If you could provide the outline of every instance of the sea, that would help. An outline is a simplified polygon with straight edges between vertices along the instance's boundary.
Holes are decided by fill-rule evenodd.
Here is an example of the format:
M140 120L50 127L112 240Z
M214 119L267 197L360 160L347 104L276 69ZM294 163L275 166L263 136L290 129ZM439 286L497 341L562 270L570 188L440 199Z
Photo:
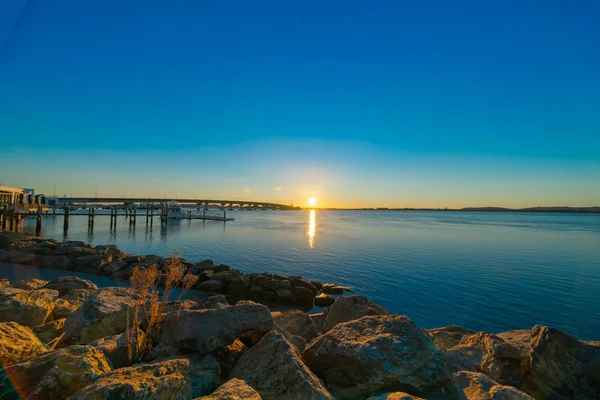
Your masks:
M169 220L165 226L156 217L150 225L139 214L134 226L124 216L120 216L115 227L111 229L108 217L95 217L93 229L89 229L87 216L70 217L68 232L64 232L62 216L44 216L41 236L61 240L80 240L94 244L115 244L124 251L138 255L149 254L168 256L176 252L189 261L214 260L245 272L269 272L349 286L355 293L364 295L394 313L408 315L421 329L457 325L474 330L494 333L517 329L528 329L537 324L549 325L583 340L600 340L600 215L555 213L420 211L369 210L358 211L304 210L300 211L227 211L234 221ZM26 219L20 231L35 233L35 219Z

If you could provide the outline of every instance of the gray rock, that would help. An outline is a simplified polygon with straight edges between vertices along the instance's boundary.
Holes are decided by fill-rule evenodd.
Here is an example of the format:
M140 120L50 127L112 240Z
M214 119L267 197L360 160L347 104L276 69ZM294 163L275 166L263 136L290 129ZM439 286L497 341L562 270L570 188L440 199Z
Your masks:
M187 372L188 382L190 384L192 391L192 395L193 399L207 395L215 391L220 382L220 374L221 376L220 366L216 359L211 355L187 355L178 358L184 358L188 360L190 365Z
M388 315L389 313L386 309L376 304L367 298L361 295L351 295L337 298L332 306L326 310L326 321L324 329L328 330L340 323L358 319L364 316L381 315Z
M308 342L315 338L318 334L316 327L312 319L307 314L300 310L291 310L281 313L273 313L273 319L275 324L293 335L300 336Z
M48 281L37 279L26 279L19 281L12 286L19 289L28 290L35 290L40 288L44 286L48 283Z
M426 331L437 346L441 349L447 349L455 346L459 344L463 337L475 334L477 333L473 331L459 326L446 326L446 327L430 329Z
M42 343L47 344L49 343L61 335L63 325L64 327L65 318L60 319L56 319L41 325L32 328L32 330Z
M9 259L11 263L23 265L31 265L35 259L36 258L35 254L28 253L15 250L11 250L10 252L9 250Z
M51 315L54 305L55 298L59 295L56 291L46 290L37 290L29 291L8 287L0 288L0 322L5 322L12 321L22 325L31 327L44 324Z
M214 271L216 273L224 271L228 271L231 269L228 265L222 264L218 265L217 265L212 268Z
M14 322L0 322L0 365L4 367L32 358L47 351L43 344L38 339L34 334L30 328L18 324Z
M64 296L70 292L75 289L86 289L95 291L99 288L96 285L90 281L73 276L63 276L51 281L43 287L46 289L53 289L59 292L60 297Z
M83 289L73 289L72 291L58 299L54 302L53 317L56 319L66 318L73 312L78 308L90 297L95 293L95 290Z
M106 276L112 276L118 272L127 268L129 265L128 263L122 260L115 260L104 267L101 273L101 275Z
M358 399L393 389L400 389L428 399L455 399L457 395L450 372L445 363L443 355L425 333L421 330L406 316L388 315L367 316L357 320L338 324L329 331L313 340L304 351L303 358L306 363L326 384L336 398L343 399Z
M100 376L95 382L79 391L69 398L69 400L119 400L126 399L147 400L162 399L166 400L187 399L192 399L192 390L188 382L187 373L189 366L189 361L185 359L173 359L169 360L140 364L125 368L118 369Z
M231 374L231 378L237 378L245 381L260 394L263 399L287 399L291 400L318 399L333 399L322 383L303 362L295 346L288 342L283 335L277 332L270 332L262 338L258 344L246 352L241 358Z
M221 371L221 377L225 378L229 376L231 372L241 357L248 349L246 345L237 338L233 343L217 350L215 353L218 364L219 363Z
M314 296L313 292L309 289L304 287L301 287L297 286L292 289L293 295L296 299L298 303L304 306L312 307L313 303Z
M225 286L223 281L216 279L212 279L210 280L198 283L196 286L197 289L203 291L215 293L221 293L224 289Z
M77 391L91 384L101 375L111 371L110 366L102 353L89 346L72 346L50 352L44 353L26 361L5 368L5 376L0 382L0 393L4 393L9 398L13 398L8 395L13 388L24 399L48 400L65 399Z
M203 282L209 281L209 280L213 279L214 272L211 270L206 270L204 271L200 271L198 274L198 276L197 285Z
M326 321L326 317L323 312L319 313L316 313L307 315L311 318L311 319L315 325L318 335L324 333L324 326Z
M278 288L275 293L276 293L276 300L277 302L286 303L295 303L296 299L293 294L291 290L288 289Z
M454 374L454 379L459 395L459 400L532 400L534 399L525 393L520 391L513 387L501 385L491 379L483 374L469 371L461 371Z
M163 325L163 334L161 340L162 345L168 347L174 347L184 350L192 350L204 354L221 348L231 343L243 333L249 331L265 332L273 328L273 321L269 309L265 306L248 301L240 301L234 306L225 306L221 308L201 310L184 310L177 314L170 314L166 316Z
M259 394L242 380L234 378L225 383L216 391L209 396L202 397L196 400L262 400Z
M521 358L524 358L528 356L530 348L531 334L531 330L527 329L520 330L516 330L504 332L496 334L496 336L502 339L507 343L511 345L517 349Z
M133 360L130 360L128 353L127 334L126 332L119 334L101 338L88 344L90 346L102 352L111 364L112 368L116 369L126 367L131 365ZM139 328L136 332L131 331L132 340L136 339L134 335L137 334L137 343L141 342L144 334Z

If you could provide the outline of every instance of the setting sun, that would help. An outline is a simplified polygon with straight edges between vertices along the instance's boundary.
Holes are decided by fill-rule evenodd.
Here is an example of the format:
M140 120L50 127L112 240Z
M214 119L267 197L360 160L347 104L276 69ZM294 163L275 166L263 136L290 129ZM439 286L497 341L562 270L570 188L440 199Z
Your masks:
M311 197L310 199L309 197L308 203L309 201L309 205L314 206L317 204L317 199L315 197Z

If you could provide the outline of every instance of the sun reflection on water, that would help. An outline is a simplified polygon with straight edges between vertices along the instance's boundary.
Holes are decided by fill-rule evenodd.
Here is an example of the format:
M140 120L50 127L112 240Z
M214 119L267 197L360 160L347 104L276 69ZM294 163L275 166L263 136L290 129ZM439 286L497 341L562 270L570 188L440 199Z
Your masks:
M316 211L312 208L309 213L309 227L308 231L309 245L312 249L314 246L314 240L316 233L316 226L317 228L316 219Z

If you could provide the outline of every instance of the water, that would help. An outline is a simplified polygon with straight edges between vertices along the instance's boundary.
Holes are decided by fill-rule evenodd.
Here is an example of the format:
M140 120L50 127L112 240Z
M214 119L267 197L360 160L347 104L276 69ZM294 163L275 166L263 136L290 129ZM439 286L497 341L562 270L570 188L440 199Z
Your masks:
M492 332L532 327L535 323L550 325L582 339L600 339L600 215L522 213L404 212L396 211L266 211L229 213L236 221L226 223L211 221L188 220L172 221L164 228L156 218L152 227L145 226L145 218L138 218L137 227L130 227L124 217L120 217L116 230L109 230L109 217L96 217L93 233L88 230L86 217L71 217L68 237L63 235L62 217L45 217L42 235L56 239L81 240L95 244L116 243L122 250L136 254L156 254L167 257L176 248L187 260L196 261L209 258L247 272L273 272L286 275L299 274L306 278L352 286L356 292L363 294L395 313L406 314L422 328L456 325ZM32 232L35 228L35 220L26 220L22 230Z

